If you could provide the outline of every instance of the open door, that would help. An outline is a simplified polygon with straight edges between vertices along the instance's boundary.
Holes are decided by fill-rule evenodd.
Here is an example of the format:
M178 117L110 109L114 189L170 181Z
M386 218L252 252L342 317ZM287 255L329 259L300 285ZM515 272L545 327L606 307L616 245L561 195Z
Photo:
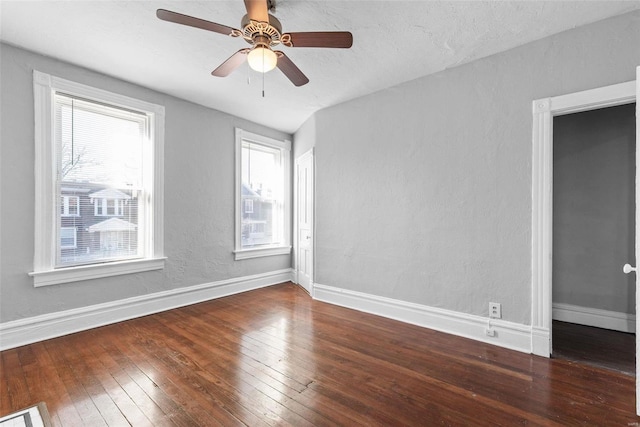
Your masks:
M640 227L640 209L639 205L640 199L640 174L639 170L640 166L640 149L639 149L640 135L640 65L636 71L636 182L635 194L636 198L635 255L635 260L636 266L638 266L640 257L639 255ZM640 353L640 341L638 337L640 333L640 315L639 311L640 305L640 292L638 292L640 281L639 275L636 273L635 281L636 283L636 413L640 416L640 365L639 361Z
M636 388L636 413L640 416L640 340L638 336L640 333L640 315L639 311L640 305L640 292L637 291L640 289L640 276L637 271L637 266L640 265L640 256L639 252L640 244L640 198L640 149L638 149L640 140L640 110L639 106L640 98L640 67L637 67L636 74L636 169L635 192L636 203L635 252L635 263L636 267L633 267L629 264L625 264L623 268L624 273L628 274L635 271L636 295Z
M314 217L314 160L313 149L300 156L295 162L296 206L296 245L295 264L297 276L297 283L303 287L312 296L314 257L313 253L314 249L313 221Z

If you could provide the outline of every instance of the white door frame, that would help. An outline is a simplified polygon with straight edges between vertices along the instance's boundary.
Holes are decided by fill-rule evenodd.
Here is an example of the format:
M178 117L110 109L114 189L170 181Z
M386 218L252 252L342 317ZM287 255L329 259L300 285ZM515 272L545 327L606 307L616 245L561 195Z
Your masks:
M633 103L636 99L636 81L623 83L565 95L541 99L533 101L533 145L532 168L532 275L531 350L533 354L550 357L552 349L551 327L552 323L552 249L553 227L552 221L553 173L553 117L567 114ZM624 263L633 261L621 260L621 270Z
M299 245L298 239L300 234L298 228L299 227L298 220L299 191L298 184L299 180L298 171L301 160L307 157L311 156L312 170L313 175L312 180L312 213L311 220L312 254L310 282L310 286L309 293L313 298L315 265L315 151L313 147L297 157L294 161L294 225L293 254L294 276L296 284L300 284L298 275L299 267L298 251Z

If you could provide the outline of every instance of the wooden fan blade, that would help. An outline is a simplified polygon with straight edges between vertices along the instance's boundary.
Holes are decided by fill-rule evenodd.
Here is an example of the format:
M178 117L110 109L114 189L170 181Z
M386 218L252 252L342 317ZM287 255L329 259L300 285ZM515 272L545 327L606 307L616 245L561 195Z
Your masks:
M269 16L268 11L267 0L244 0L245 5L249 19L256 21L265 22L269 23Z
M239 32L233 28L198 18L163 9L158 9L156 14L159 19L188 26L194 27L214 32L226 35L232 35L234 31Z
M224 62L211 73L214 76L221 77L225 77L227 76L247 60L247 55L250 49L246 48L240 50L235 53Z
M285 45L292 47L307 47L330 48L350 48L353 43L353 35L349 32L294 32L283 35L283 39L286 35L290 36L290 42Z
M310 81L301 71L284 53L280 51L275 51L278 56L277 66L294 85L299 87L306 84Z

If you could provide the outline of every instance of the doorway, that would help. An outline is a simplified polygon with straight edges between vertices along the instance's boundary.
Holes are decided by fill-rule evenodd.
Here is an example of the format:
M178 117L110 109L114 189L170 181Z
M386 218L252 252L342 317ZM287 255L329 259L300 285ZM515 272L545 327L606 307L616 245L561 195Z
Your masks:
M635 277L623 273L621 265L635 258L635 103L563 115L553 118L553 171L552 314L552 334L554 342L551 356L611 369L635 376Z
M633 103L636 99L636 81L628 82L570 94L535 100L532 104L533 121L532 156L532 267L531 353L550 358L553 346L552 327L552 281L553 205L552 201L553 147L553 127L554 117L568 114Z

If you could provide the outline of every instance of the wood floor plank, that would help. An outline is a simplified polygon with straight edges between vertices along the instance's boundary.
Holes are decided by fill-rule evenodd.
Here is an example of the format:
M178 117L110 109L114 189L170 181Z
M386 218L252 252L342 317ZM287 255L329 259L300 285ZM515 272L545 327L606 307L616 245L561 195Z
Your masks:
M43 347L34 345L32 346L24 346L17 349L18 355L24 374L26 383L31 395L33 403L44 402L54 400L58 400L54 390L60 390L60 384L56 379L56 375L51 372L51 366L47 364L39 364L37 353ZM52 417L52 424L57 426L62 425L62 422L57 414ZM81 425L80 419L78 415L75 422L68 425Z
M4 361L4 358L2 354L0 354L0 414L7 413L12 411L12 407L10 397L10 390L8 384L8 369Z
M190 336L194 340L200 342L208 342L214 345L207 350L215 355L216 361L212 368L223 366L230 371L241 371L247 374L249 380L260 382L281 392L289 399L301 401L303 406L312 409L316 407L323 408L315 412L329 417L324 422L330 421L335 425L351 425L364 422L358 415L348 414L349 408L344 407L340 402L329 401L316 394L313 398L308 398L301 393L309 391L308 386L313 380L307 380L307 384L303 384L262 363L251 357L242 357L242 363L237 362L237 353L218 337L214 339L207 331L207 325L195 318L185 323L186 317L182 316L177 312L173 312L171 318L166 320L166 327L180 328L181 333ZM298 412L302 416L309 420L305 414ZM313 422L320 423L319 419ZM304 410L300 412L308 412Z
M77 382L82 385L86 392L93 402L107 425L112 426L125 426L129 424L126 418L121 411L120 406L117 405L112 398L113 393L106 390L96 372L100 372L102 368L99 361L91 353L87 351L87 333L66 336L66 346L71 350L65 352L63 356L69 366L73 367L72 372Z
M55 365L59 377L62 381L68 394L73 402L75 407L83 421L85 425L100 426L106 426L107 424L93 401L81 383L76 380L74 373L74 368L68 364L65 358L66 353L69 349L68 342L68 336L61 339L46 341L45 346Z
M249 353L248 355L250 360L255 357L256 360L260 359L260 355L254 355L253 353ZM201 325L200 327L196 328L196 330L204 329ZM389 420L390 422L394 420L390 418ZM243 338L246 338L246 335L243 335Z
M552 325L553 343L553 357L584 363L615 370L630 375L635 375L635 334L564 322L554 320Z
M266 329L264 327L259 331L262 332L262 339L264 339L264 346L268 347L270 345L268 343L273 337L270 338L268 333L265 333ZM347 381L353 384L357 384L362 382L366 382L366 377L364 380L361 378L352 378ZM396 421L399 417L401 420L409 414L411 414L411 411L403 411L396 416ZM404 421L407 423L415 423L419 420L412 419L405 419ZM340 361L340 363L349 363L349 355ZM379 406L381 402L377 401L371 402L372 406ZM342 378L346 378L346 372L339 376ZM379 399L381 395L382 396L379 392L376 392L376 395ZM309 355L309 357L314 357L314 355ZM408 399L408 395L403 398ZM257 337L256 333L252 334ZM298 352L302 350L299 348ZM330 362L334 364L334 361ZM528 377L527 380L531 380ZM377 375L378 377L381 375ZM379 388L379 390L383 388ZM391 422L390 420L387 422ZM490 403L493 404L493 402Z
M13 349L2 352L1 356L5 373L5 379L8 392L10 411L15 411L26 407L32 403L32 400L19 358L17 349Z
M105 353L99 343L99 339L86 340L85 336L78 335L74 337L81 341L81 345L76 346L76 355L80 361L75 364L76 370L80 369L81 373L88 378L93 378L95 383L93 386L99 393L101 389L105 398L109 398L124 418L123 419L117 415L112 415L112 419L116 419L119 424L126 420L130 425L137 426L153 426L153 424L138 407L128 394L121 388L119 384L112 375L113 366ZM114 425L116 421L107 420L108 425ZM119 366L114 371L119 372ZM104 410L101 411L104 417Z
M312 300L305 292L290 282L148 316L2 352L0 356L0 416L39 401L46 401L54 426L146 425L173 426L328 426L453 425L493 426L638 425L640 420L635 414L635 379L629 375L573 362L533 356Z
M113 361L110 366L116 365L122 369L114 371L114 379L124 388L128 395L137 405L144 414L153 424L166 426L173 425L189 427L198 425L196 421L176 402L163 390L159 388L157 383L138 367L135 362L131 360L129 353L134 343L128 341L129 347L120 347L118 342L122 336L103 342L102 346Z
M149 337L140 337L140 330L136 328L134 332L130 330L127 338L119 340L117 344L124 351L126 350L128 358L143 372L157 384L170 397L179 405L189 411L190 415L201 425L226 425L234 425L238 424L237 416L225 410L225 403L224 398L201 387L197 387L193 382L189 381L191 373L181 372L177 366L163 364L165 346L156 347L149 341ZM138 337L135 341L129 341L130 337ZM118 334L122 339L122 334Z
M39 379L37 383L29 385L32 395L37 398L35 400L46 402L54 425L69 427L80 427L85 425L62 381L58 374L56 366L49 354L43 342L39 342L23 348L32 348L36 359L36 363Z
M304 425L304 421L298 418L287 408L282 406L277 402L258 392L253 387L243 387L243 384L238 383L237 378L225 376L220 368L217 375L205 372L205 365L214 360L210 354L204 354L204 358L199 358L197 353L184 341L184 337L176 336L166 336L163 341L172 343L181 349L181 353L168 354L164 362L168 365L178 365L183 367L182 371L188 373L190 380L206 390L214 383L220 394L236 401L245 408L253 411L257 415L276 420L280 423L294 423L291 425ZM154 337L153 325L149 325L150 329L146 330L145 335L149 337Z

